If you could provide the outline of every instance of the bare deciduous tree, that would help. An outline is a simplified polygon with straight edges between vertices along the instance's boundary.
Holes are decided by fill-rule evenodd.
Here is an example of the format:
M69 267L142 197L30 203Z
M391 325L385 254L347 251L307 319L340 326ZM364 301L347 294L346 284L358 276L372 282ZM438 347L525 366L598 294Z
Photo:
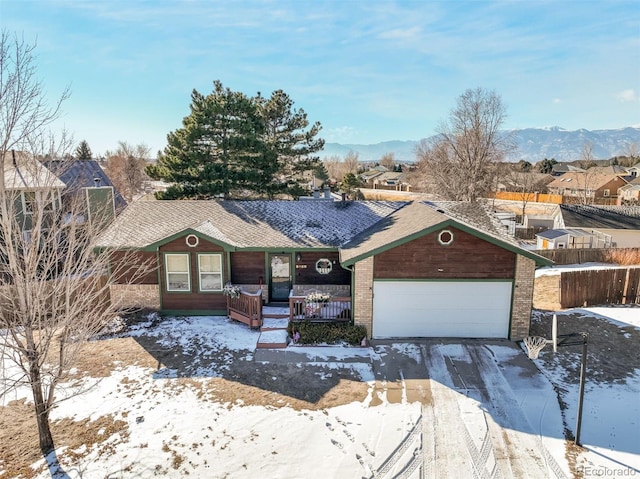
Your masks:
M55 449L48 415L56 401L56 389L64 380L87 339L102 329L107 321L112 318L118 305L108 300L109 284L126 272L128 281L144 273L142 268L134 271L128 270L127 261L110 264L112 276L106 276L110 253L93 251L92 243L98 222L86 222L88 204L79 199L61 209L61 190L65 185L40 163L34 154L14 151L16 147L34 147L44 141L42 150L52 150L53 143L46 129L57 118L60 105L66 94L52 107L47 106L40 83L36 79L32 54L34 47L4 33L0 38L0 118L0 166L3 173L0 177L0 397L14 389L26 387L31 391L38 430L40 449L45 456ZM100 218L100 208L95 204L91 211L93 218Z
M106 164L106 170L107 174L115 186L129 202L142 192L144 183L148 178L144 171L149 160L150 148L143 144L131 145L126 142L121 141L114 152L107 151L105 155L107 157Z
M357 174L359 163L359 157L357 153L351 150L344 158L336 155L330 157L323 160L323 163L329 175L329 177L341 182L344 176L349 173Z
M521 206L521 222L524 223L527 204L532 201L536 192L544 192L546 189L543 178L545 176L536 172L522 171L521 166L509 165L510 167L503 175L503 180L506 184L508 191L517 193Z
M578 183L577 188L578 200L580 204L586 205L593 204L595 199L595 181L597 177L597 169L593 168L597 165L596 159L593 153L593 144L587 141L583 146L579 165L586 171L576 174L575 177Z
M626 161L624 166L630 167L636 165L640 160L640 145L635 142L627 142L622 152L625 157Z
M59 118L61 104L69 97L69 91L65 90L55 104L51 106L45 102L43 85L36 76L36 68L33 55L36 45L27 43L24 39L3 30L0 35L0 154L15 149L20 150L25 148L34 135L40 134L53 122Z
M359 164L359 157L358 153L353 151L349 151L343 160L344 168L344 174L352 173L357 175Z
M493 182L494 163L501 161L514 147L510 137L499 131L506 117L506 108L498 94L481 88L467 90L458 98L456 107L451 111L449 119L441 123L438 134L432 142L421 141L416 151L417 161L424 162L439 195L452 200L474 201L489 191Z
M381 158L379 162L381 166L385 167L388 171L393 171L395 167L395 157L394 153L385 153Z

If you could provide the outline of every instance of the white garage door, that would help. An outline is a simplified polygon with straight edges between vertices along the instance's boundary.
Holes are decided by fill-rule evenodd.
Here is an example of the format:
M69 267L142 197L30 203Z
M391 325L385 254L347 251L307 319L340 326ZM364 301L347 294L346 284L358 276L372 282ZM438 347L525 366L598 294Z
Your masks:
M372 337L377 338L410 337L454 337L477 338L507 338L508 334L512 285L511 281L489 282L474 281L454 282L440 282L374 281L373 318Z

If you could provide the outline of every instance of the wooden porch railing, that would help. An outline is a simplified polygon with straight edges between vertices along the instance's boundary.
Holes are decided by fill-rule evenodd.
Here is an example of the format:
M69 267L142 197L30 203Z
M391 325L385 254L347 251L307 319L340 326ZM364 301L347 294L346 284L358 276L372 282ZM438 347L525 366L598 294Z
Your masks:
M308 302L305 296L290 296L289 301L289 307L290 321L298 321L303 320L320 321L341 320L345 321L351 319L351 297L332 297L330 302L322 303Z
M262 316L262 292L260 289L258 292L254 293L241 292L239 297L235 298L227 295L227 304L228 314L230 318L244 323L253 328L258 328L262 326L263 317Z

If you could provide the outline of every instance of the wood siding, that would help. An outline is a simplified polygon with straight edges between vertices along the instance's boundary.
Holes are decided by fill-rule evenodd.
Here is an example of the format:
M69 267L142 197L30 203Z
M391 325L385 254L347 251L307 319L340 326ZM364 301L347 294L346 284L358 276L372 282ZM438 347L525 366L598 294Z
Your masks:
M293 254L295 275L295 284L303 285L307 284L312 285L324 285L328 284L341 285L351 285L351 272L341 267L339 259L339 254L337 251L331 252L301 251ZM317 261L322 258L328 259L333 263L331 272L327 274L321 274L317 272L315 266ZM299 254L300 261L297 260Z
M111 253L110 264L110 268L113 275L117 274L117 277L112 278L115 284L158 284L158 271L157 256L155 252L147 252L137 251L133 252L115 251ZM139 268L149 268L144 274L139 273ZM130 265L127 268L123 263Z
M418 238L412 241L386 251L375 256L374 267L374 279L514 279L516 254L458 229L451 227L447 229L453 232L454 238L453 242L446 246L439 244L438 239L439 231Z
M185 241L186 235L163 245L159 248L162 265L160 269L162 309L167 310L226 310L226 297L220 292L199 292L199 282L197 253L218 253L222 254L223 276L223 283L228 280L229 269L226 254L221 246L201 239L196 247L188 247ZM190 278L191 292L168 292L166 286L166 271L164 265L164 253L188 253L190 261Z
M230 253L231 271L230 281L234 284L260 284L260 279L264 285L267 281L267 276L265 270L265 252L251 252L241 251Z

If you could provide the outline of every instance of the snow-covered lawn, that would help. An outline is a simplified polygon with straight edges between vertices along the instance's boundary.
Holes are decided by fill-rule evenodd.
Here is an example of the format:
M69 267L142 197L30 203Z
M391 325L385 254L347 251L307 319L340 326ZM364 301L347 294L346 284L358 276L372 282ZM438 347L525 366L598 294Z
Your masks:
M559 322L568 321L573 329L559 333L589 332L588 354L581 438L584 449L576 458L576 471L583 474L585 478L596 477L632 477L640 474L640 362L640 307L634 306L576 308L558 312ZM561 348L554 354L550 345L541 352L539 359L534 360L540 369L558 388L562 401L566 404L565 415L566 426L575 434L579 394L579 384L576 379L581 357L581 346Z
M106 377L84 375L60 393L70 395L75 388L87 389L82 395L69 397L52 411L51 420L111 418L121 426L114 431L104 428L97 431L95 443L71 449L59 446L57 453L63 468L70 478L184 477L224 478L281 477L395 477L419 450L427 471L441 477L463 477L470 460L458 436L438 437L433 432L453 430L468 431L467 446L482 453L487 436L521 451L523 472L513 468L514 477L528 477L526 469L531 447L541 456L550 477L626 477L640 474L640 371L613 382L587 383L582 439L586 449L567 463L563 427L574 430L578 391L577 384L567 379L566 362L552 361L548 348L535 363L543 374L525 374L527 359L512 347L476 344L471 350L455 344L430 346L400 343L384 348L289 348L296 354L308 355L308 361L283 365L256 362L255 344L259 333L221 317L187 318L152 318L127 327L116 324L108 337L96 341L97 346L128 338L153 357L146 363L116 359ZM576 318L584 313L615 324L633 349L640 347L627 328L640 325L640 308L591 308L573 311ZM404 360L398 383L380 381L375 370L390 364L392 357ZM465 364L478 369L487 390L470 386L474 379L464 373ZM429 459L445 453L450 469L446 474L428 469L439 461ZM423 390L429 379L412 379L428 368L433 379L429 394ZM448 376L451 363L467 384L463 388ZM553 384L557 385L566 406L563 423ZM486 453L486 467L505 459ZM421 433L424 442L406 443L415 434ZM581 360L578 354L566 354L574 366ZM482 361L469 357L468 350L482 353ZM11 398L30 397L24 389ZM48 478L50 473L42 468L37 477ZM418 471L407 472L404 477L419 477ZM0 478L5 479L0 462ZM385 466L387 475L378 473Z

